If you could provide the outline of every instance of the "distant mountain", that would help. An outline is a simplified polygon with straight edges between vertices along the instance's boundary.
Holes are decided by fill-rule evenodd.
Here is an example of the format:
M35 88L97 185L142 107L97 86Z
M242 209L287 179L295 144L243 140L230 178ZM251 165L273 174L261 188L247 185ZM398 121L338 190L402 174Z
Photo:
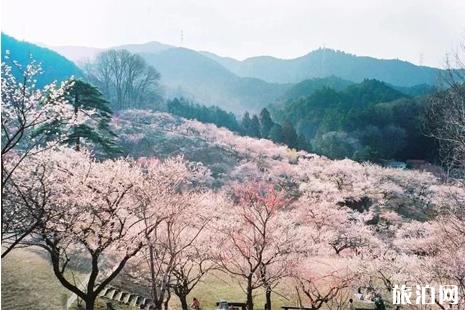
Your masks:
M290 86L281 84L269 83L253 78L241 78L232 73L221 65L209 58L195 51L184 48L171 48L161 51L156 51L152 53L140 53L144 58L160 72L162 77L161 82L167 88L167 97L184 96L204 104L215 105L237 113L241 113L247 110L252 111L256 111L272 102L282 95Z
M161 82L165 89L165 94L168 98L183 96L206 105L215 105L236 113L241 113L246 110L254 111L273 103L285 102L286 100L309 96L316 90L327 87L340 91L354 83L359 83L367 79L374 79L385 82L394 89L409 96L425 95L433 91L440 69L418 66L401 60L385 60L368 57L361 57L329 49L320 49L294 59L281 59L269 56L254 57L241 61L228 57L222 57L210 52L177 47L153 41L143 44L133 44L117 46L116 49L124 48L132 52L140 54L162 74ZM78 56L91 58L104 49L97 49L74 47L59 47L55 49L75 61L79 61Z
M112 47L115 49L126 49L134 53L156 53L164 51L175 47L173 46L154 41L149 42L140 44L129 44Z
M296 83L306 79L326 77L333 75L351 81L360 82L366 79L377 79L396 86L408 87L421 84L435 85L437 77L441 70L436 68L415 65L406 61L378 59L370 57L358 56L330 49L319 49L294 59L283 59L267 56L253 57L240 61L203 52L208 56L239 76L259 78L265 81L276 83Z
M257 111L261 108L273 102L283 94L291 85L285 84L269 83L256 78L240 77L233 73L222 65L201 53L190 49L171 46L154 41L143 44L131 44L112 47L116 49L126 49L131 52L140 54L161 73L161 83L165 90L165 97L170 98L182 96L200 103L208 105L216 105L224 109L240 114L247 110L252 111ZM75 46L71 48L56 47L56 50L78 62L82 61L86 58L92 58L105 49L92 49ZM82 58L75 57L81 55Z
M12 37L2 33L1 38L2 61L8 64L12 64L13 61L16 61L23 66L27 65L32 59L41 64L43 70L43 74L39 75L37 81L37 85L40 87L53 81L61 81L73 76L81 76L82 74L81 70L72 62L56 52L25 41L20 41ZM12 65L14 74L18 74L20 72ZM8 59L5 59L6 51L9 51L9 55Z

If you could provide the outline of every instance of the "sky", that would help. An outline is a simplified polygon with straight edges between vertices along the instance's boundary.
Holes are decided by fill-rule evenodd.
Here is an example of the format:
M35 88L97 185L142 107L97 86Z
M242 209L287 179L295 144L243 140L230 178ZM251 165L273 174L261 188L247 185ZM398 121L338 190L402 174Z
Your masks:
M73 45L95 47L108 47L131 43L141 43L153 41L200 50L204 50L239 59L262 55L269 55L281 58L292 58L300 56L320 47L332 48L359 55L390 59L398 58L418 64L440 67L445 65L445 55L456 52L461 43L465 45L465 0L227 0L45 0L2 0L2 31L19 39L53 46L62 45Z

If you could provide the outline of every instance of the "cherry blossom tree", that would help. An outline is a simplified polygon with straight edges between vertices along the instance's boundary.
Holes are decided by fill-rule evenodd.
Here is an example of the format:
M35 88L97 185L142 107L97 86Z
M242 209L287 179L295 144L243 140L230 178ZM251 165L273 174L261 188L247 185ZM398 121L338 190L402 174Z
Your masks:
M253 310L253 291L260 287L264 286L266 294L267 309L271 308L271 292L274 286L280 279L288 274L287 267L292 263L287 260L291 255L296 245L294 241L295 233L292 229L292 222L286 213L287 203L283 192L279 192L270 185L265 185L254 181L240 185L234 186L232 198L234 202L224 210L222 219L217 224L218 235L222 237L222 246L216 255L221 268L233 276L240 278L246 282L245 288L247 308Z
M63 88L57 86L53 83L41 89L36 89L35 80L37 75L41 73L41 67L32 60L31 63L24 67L17 62L13 62L21 76L19 80L14 76L12 67L2 62L1 67L2 77L1 82L2 96L2 131L1 135L2 145L1 158L2 176L1 187L2 195L5 200L9 199L8 194L11 190L18 191L18 182L13 180L17 168L21 166L26 159L44 150L45 135L34 135L35 130L44 125L67 118L71 113L69 106L63 98ZM3 248L2 259L27 236L38 224L40 212L30 212L32 207L25 199L21 199L22 203L18 204L9 203L2 205L2 238ZM4 57L9 57L8 52ZM27 209L19 209L23 206Z
M295 269L294 277L297 283L296 288L299 298L300 307L307 307L311 309L319 309L325 306L329 306L331 302L345 295L345 291L351 287L356 278L357 274L349 267L350 261L331 261L327 259L317 258L310 258L308 259L303 259L299 265Z
M195 258L196 247L202 233L209 221L209 216L201 211L202 202L205 198L200 185L209 179L208 170L201 166L186 162L180 156L162 161L142 159L144 175L143 185L138 195L140 207L137 213L144 227L143 237L147 245L139 254L129 270L129 274L144 285L150 288L152 301L156 309L161 309L169 294L172 287L172 279L184 281L186 277L191 276L188 265L197 261L201 256ZM179 283L174 291L186 307L186 297L195 281L191 283Z
M135 216L136 209L139 207L135 191L141 182L141 172L137 165L127 160L109 160L97 163L88 152L78 152L68 149L47 150L25 160L25 164L17 168L17 178L18 194L22 196L27 195L26 199L34 201L39 197L38 203L44 203L47 220L40 223L23 243L43 248L49 253L54 274L63 286L75 294L85 302L87 310L94 309L95 301L102 289L118 275L129 260L139 252L144 245L142 235L143 227L139 218ZM68 270L80 260L87 260L88 277L83 287L76 284L69 276ZM36 181L37 167L41 167L43 172ZM34 186L35 182L41 186Z
M212 247L218 247L212 234L214 233L212 223L217 216L214 208L222 203L222 198L210 193L203 193L196 196L196 201L189 210L185 210L182 215L178 215L171 230L171 240L168 244L170 248L170 257L174 257L170 286L175 294L179 299L183 310L188 310L187 297L190 293L210 271L217 268L217 266L214 261Z

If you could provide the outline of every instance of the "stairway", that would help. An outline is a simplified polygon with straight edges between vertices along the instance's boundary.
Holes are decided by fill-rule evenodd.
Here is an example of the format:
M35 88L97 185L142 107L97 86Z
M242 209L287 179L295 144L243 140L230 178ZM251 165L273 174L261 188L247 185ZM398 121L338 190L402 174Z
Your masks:
M114 286L109 285L103 289L99 295L102 298L126 304L126 305L137 306L150 303L152 299L136 294L132 293Z

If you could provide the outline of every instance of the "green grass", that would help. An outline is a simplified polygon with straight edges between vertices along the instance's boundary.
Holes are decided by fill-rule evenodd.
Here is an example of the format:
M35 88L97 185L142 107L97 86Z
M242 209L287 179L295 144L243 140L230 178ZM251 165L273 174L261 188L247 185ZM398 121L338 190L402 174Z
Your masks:
M13 250L6 258L2 259L1 294L2 300L1 305L3 310L62 310L66 300L70 297L71 293L67 290L63 288L53 273L51 265L47 259L47 254L38 249L21 249ZM134 308L114 302L113 303L116 310L133 310ZM98 300L96 310L106 310L106 300ZM74 305L70 310L78 309Z
M200 302L203 309L215 309L216 302L222 300L237 302L245 302L245 294L237 280L233 279L226 274L220 272L216 272L207 276L193 291L190 295L188 302L192 303L192 298L196 297ZM272 309L281 309L281 305L295 304L296 301L292 292L285 293L284 287L277 289L277 292L290 297L290 300L286 300L282 297L276 294L272 294ZM254 293L254 309L259 310L264 308L265 298L263 289L257 289ZM177 296L172 296L173 302L173 309L179 309L177 300Z
M61 310L64 302L70 295L66 289L62 287L53 274L51 267L45 256L37 252L30 250L20 249L11 251L2 261L1 291L2 295L2 309L7 310L27 309L36 310L48 309L52 310L56 309Z
M64 302L70 295L69 291L63 288L53 274L51 267L46 255L37 251L29 249L19 249L11 252L7 257L2 260L2 275L1 279L2 309L7 310L14 310L18 309L25 310L62 310ZM193 291L187 299L190 304L193 297L198 298L203 310L215 309L215 302L222 300L241 302L245 302L245 294L236 280L221 272L216 272L207 276ZM277 290L277 294L272 295L273 310L281 309L281 305L298 305L292 283L283 282ZM261 310L264 306L264 293L263 289L256 289L254 298L255 310ZM181 309L176 295L172 294L170 305L170 310ZM112 301L116 310L132 310L137 309ZM107 300L98 299L96 310L105 310ZM287 295L287 300L278 294ZM74 305L70 310L79 309Z
M137 308L129 306L119 303L112 301L112 304L115 310L135 310L140 308ZM107 309L106 305L107 301L106 299L98 299L96 305L95 310L105 310ZM70 307L69 310L77 310L86 309L83 307L80 308L74 305L75 306Z

